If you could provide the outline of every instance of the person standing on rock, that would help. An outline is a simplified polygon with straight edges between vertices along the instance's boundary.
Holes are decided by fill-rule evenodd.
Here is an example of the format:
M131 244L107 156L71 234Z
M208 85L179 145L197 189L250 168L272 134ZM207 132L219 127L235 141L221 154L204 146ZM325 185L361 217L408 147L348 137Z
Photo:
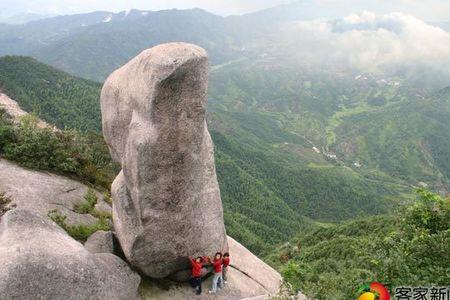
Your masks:
M218 251L215 255L214 260L211 260L211 264L213 265L214 273L214 274L212 282L212 289L208 292L211 293L216 293L217 291L218 286L220 290L221 287L222 289L223 284L222 271L222 263L223 265L222 257L222 253Z
M196 288L196 294L199 295L202 293L202 284L201 279L202 275L202 271L204 259L203 257L198 257L194 260L192 257L188 257L191 263L192 269L192 275L191 282L193 287Z
M227 273L228 267L230 263L230 256L228 252L225 252L223 256L223 262L222 273L223 283L227 283Z

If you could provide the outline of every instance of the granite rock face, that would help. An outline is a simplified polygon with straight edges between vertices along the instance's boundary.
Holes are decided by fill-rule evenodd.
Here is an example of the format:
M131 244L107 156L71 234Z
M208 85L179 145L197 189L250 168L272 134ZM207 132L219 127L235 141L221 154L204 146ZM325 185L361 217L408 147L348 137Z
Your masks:
M282 278L279 273L256 256L238 242L229 236L228 241L230 256L230 267L235 269L246 275L256 282L266 290L268 294L275 295L279 293L282 282Z
M94 233L87 239L87 240L84 245L85 249L92 253L106 253L115 254L114 235L111 231L98 231Z
M3 94L0 90L0 109L3 109L10 118L14 123L18 124L22 118L29 115L28 113L21 109L17 102L10 98L5 94ZM38 127L42 128L49 127L47 128L52 128L52 126L51 126L45 122L39 119L37 125ZM54 127L53 128L54 130L58 130Z
M111 254L90 254L82 245L71 238L58 226L46 218L30 211L19 209L15 209L6 213L2 218L0 225L0 294L2 299L21 299L25 300L32 299L137 299L140 276L133 272L127 264L119 258Z
M108 253L113 254L125 260L126 259L122 250L120 244L115 235L112 231L97 231L90 236L84 245L85 249L92 253Z
M163 278L189 268L187 256L208 255L227 250L227 244L220 193L216 176L213 146L205 121L209 64L206 52L200 47L183 43L171 43L157 46L144 51L124 66L112 73L105 83L101 95L103 133L113 158L123 167L112 186L113 216L115 231L128 261L143 273L154 278Z
M89 214L80 214L74 211L74 205L83 202L89 187L81 183L63 176L53 174L46 172L27 169L7 160L0 158L0 192L3 192L12 199L11 205L35 212L44 217L48 215L49 211L56 210L67 217L66 222L69 225L91 225L96 223L99 219ZM96 191L98 201L96 209L103 212L111 213L111 207L105 202L101 193Z

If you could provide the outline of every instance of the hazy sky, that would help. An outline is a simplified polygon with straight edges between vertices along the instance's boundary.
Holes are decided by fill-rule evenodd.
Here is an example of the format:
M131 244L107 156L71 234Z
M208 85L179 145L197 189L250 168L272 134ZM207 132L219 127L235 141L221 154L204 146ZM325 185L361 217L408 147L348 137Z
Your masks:
M48 14L69 14L99 10L116 11L127 10L132 8L150 10L157 10L171 8L186 8L199 7L220 15L239 14L254 11L284 3L295 2L291 0L48 0L47 0L0 0L0 15L11 15L24 12L34 12ZM378 13L399 12L415 15L415 16L428 21L441 21L450 20L450 0L300 0L320 9L328 9L336 10L338 15L344 15L359 12L364 10L373 11Z

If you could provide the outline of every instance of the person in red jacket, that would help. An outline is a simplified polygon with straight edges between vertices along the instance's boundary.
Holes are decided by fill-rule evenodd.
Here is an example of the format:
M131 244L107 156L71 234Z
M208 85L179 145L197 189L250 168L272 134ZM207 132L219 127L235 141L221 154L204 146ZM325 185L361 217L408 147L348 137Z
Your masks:
M202 293L202 281L201 283L202 276L202 272L203 264L205 259L202 257L198 257L194 260L192 257L188 257L191 263L192 269L192 276L191 281L192 285L196 290L196 294L199 295Z
M211 264L213 265L214 273L213 279L212 282L212 289L208 292L211 293L216 293L217 291L217 287L222 288L223 284L222 271L222 262L223 264L222 257L222 253L218 251L215 255L214 260L211 260Z
M227 283L227 273L228 267L230 263L230 256L228 252L225 252L223 256L223 265L222 274L223 282L226 283Z

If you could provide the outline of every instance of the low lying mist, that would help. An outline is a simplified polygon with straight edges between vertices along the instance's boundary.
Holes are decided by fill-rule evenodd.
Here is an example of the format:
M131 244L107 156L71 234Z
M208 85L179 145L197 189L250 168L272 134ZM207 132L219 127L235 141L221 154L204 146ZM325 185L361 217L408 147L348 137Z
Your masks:
M395 76L399 74L418 80L432 80L441 85L446 86L450 85L450 33L436 26L431 25L415 17L401 13L395 13L380 15L370 12L364 12L359 14L353 14L341 19L329 21L325 20L302 21L284 24L282 31L279 51L287 51L288 55L308 64L319 64L324 67L341 68L350 68L360 72L381 73Z

